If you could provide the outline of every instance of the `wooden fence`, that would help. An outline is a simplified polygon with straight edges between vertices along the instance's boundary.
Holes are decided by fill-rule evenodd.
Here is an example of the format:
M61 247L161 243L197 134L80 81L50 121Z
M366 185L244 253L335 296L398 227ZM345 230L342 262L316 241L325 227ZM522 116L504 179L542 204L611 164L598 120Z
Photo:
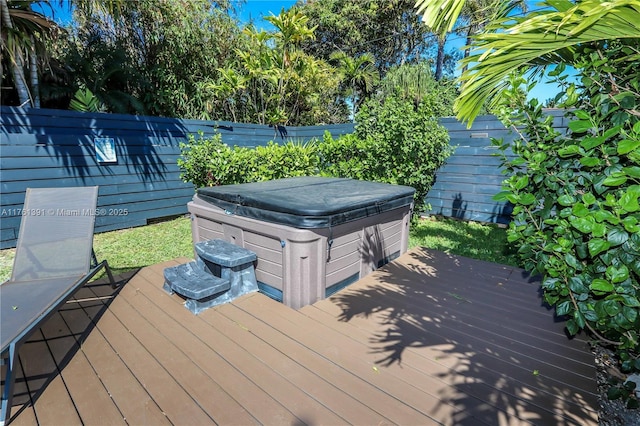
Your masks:
M192 185L181 181L177 161L180 154L179 145L191 134L203 133L207 137L219 132L226 144L252 147L263 145L272 140L278 142L287 140L302 141L321 137L328 130L334 137L353 132L353 124L300 127L274 127L259 125L108 114L77 113L73 111L0 107L0 248L14 247L17 238L26 187L99 186L98 213L95 224L97 232L143 225L153 220L186 213L186 205L195 192ZM454 119L443 119L442 124L449 129L452 144L457 150L438 173L436 184L427 197L433 214L486 222L502 222L508 219L504 206L492 201L492 196L498 192L503 178L498 168L499 164L490 143L490 137L512 137L494 116L477 118L472 129L468 129ZM556 116L557 126L566 127L559 112ZM113 152L108 151L112 142Z

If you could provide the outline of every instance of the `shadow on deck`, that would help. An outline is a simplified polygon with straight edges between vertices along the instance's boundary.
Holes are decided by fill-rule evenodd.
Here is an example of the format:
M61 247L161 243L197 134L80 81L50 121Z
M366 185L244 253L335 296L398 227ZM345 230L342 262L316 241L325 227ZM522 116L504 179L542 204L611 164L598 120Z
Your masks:
M295 311L260 294L253 294L195 316L185 309L177 296L170 296L162 291L162 270L176 261L144 268L116 293L98 281L84 288L25 345L19 353L23 376L18 375L11 424L312 424L597 425L597 403L594 360L585 337L567 338L563 325L542 302L538 283L515 268L453 256L424 249L415 249L328 299Z

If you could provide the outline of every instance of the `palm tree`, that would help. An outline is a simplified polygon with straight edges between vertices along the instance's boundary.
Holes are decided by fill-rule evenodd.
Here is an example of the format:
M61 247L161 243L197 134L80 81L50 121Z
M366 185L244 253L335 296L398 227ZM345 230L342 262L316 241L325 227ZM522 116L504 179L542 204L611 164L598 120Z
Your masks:
M7 58L20 105L26 107L39 107L39 79L37 67L39 62L47 59L47 53L43 42L60 28L57 24L32 8L33 4L50 5L50 0L0 0L0 10L2 26L1 48L3 56ZM85 11L107 13L116 20L126 3L126 0L72 0L67 3L70 9L76 7ZM26 73L27 65L29 69L29 80L27 80ZM63 0L59 0L59 4L63 5Z
M496 11L483 32L473 37L471 54L462 63L470 67L461 75L461 92L455 106L458 117L471 123L478 114L486 100L495 100L500 92L507 86L506 78L513 70L529 70L540 77L549 66L574 63L576 47L593 42L631 38L640 38L640 0L611 0L605 3L598 0L580 0L576 2L568 0L542 1L543 8L531 12L522 17L509 17L508 0L496 1ZM417 0L418 11L423 14L423 21L433 30L443 34L452 30L465 4L466 0Z
M2 37L1 48L3 55L7 60L18 97L21 106L30 107L30 106L39 107L39 95L37 67L38 63L37 52L43 50L42 41L56 28L56 24L49 20L43 15L32 10L31 5L37 1L22 1L0 0L0 10L2 25ZM29 67L29 83L25 71Z
M330 58L338 63L338 68L343 77L343 83L345 86L345 93L347 97L351 97L350 101L352 113L351 112L352 120L355 115L358 106L361 102L363 97L372 92L374 84L379 80L379 75L375 65L375 59L373 55L369 53L363 54L355 58L352 57L343 52L335 52Z

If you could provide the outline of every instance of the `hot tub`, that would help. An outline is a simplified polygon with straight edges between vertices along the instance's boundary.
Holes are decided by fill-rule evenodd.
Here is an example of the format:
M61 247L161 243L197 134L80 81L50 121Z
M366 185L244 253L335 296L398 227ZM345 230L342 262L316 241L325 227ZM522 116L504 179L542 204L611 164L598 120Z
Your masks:
M262 182L222 186L199 189L188 207L192 220L192 233L194 242L220 238L257 253L256 276L261 291L295 309L311 304L358 280L406 251L413 203L414 189L410 187L350 179L315 177L301 177Z

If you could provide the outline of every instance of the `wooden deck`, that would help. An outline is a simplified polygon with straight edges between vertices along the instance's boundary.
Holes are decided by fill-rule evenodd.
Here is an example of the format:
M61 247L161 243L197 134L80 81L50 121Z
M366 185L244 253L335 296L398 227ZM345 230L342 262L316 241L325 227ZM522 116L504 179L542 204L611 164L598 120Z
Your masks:
M11 425L176 424L180 425L215 424L306 424L327 425L350 424L455 425L597 425L594 360L584 339L567 340L562 325L541 302L538 283L529 281L521 270L418 248L326 300L296 311L257 293L195 316L182 306L178 296L168 296L162 289L162 270L176 261L141 269L114 294L108 285L94 283L83 289L20 350L21 375L17 379Z

